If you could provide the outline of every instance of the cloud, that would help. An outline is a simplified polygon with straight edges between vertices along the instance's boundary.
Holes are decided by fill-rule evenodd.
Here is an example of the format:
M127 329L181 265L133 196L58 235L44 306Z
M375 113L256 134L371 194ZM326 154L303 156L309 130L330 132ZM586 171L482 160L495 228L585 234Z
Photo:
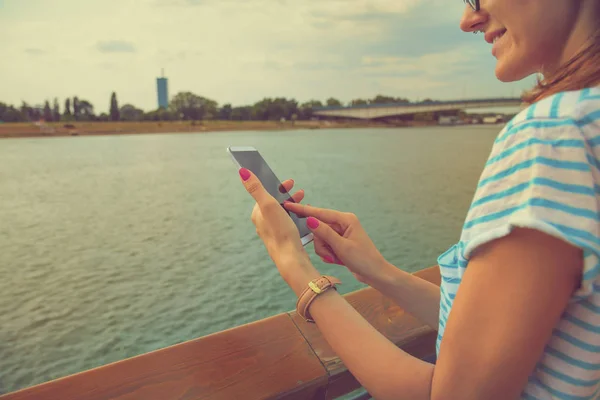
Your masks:
M384 18L407 13L424 0L398 0L394 1L384 0L340 0L318 1L307 2L311 4L310 13L313 18L321 19L324 18L337 21L366 22L376 22Z
M444 77L448 75L453 75L456 71L461 70L468 66L475 54L467 48L454 48L441 52L424 54L412 57L404 56L366 56L362 58L362 69L366 71L373 71L386 72L399 75L410 74L420 74L429 77Z
M282 96L296 98L299 102L336 97L343 101L382 94L413 99L422 98L450 99L464 97L498 97L517 92L532 83L501 84L494 77L495 60L481 37L465 34L458 27L463 4L439 0L95 0L63 0L53 3L31 0L27 2L6 2L0 14L0 37L5 36L10 40L0 41L0 53L12 63L0 63L1 102L18 103L22 99L35 104L39 99L77 95L90 100L101 109L107 106L111 91L116 91L120 99L147 110L156 108L155 79L164 67L172 96L180 91L190 91L219 102L240 105L252 103L264 97ZM31 49L45 50L43 63L30 63ZM32 37L31 32L45 32Z
M115 64L110 62L99 62L96 66L104 70L116 70Z
M26 54L37 56L41 55L46 54L46 51L42 49L36 48L28 48L24 50Z
M137 51L135 45L131 42L116 40L112 40L108 41L101 41L96 44L96 49L103 53L134 53Z

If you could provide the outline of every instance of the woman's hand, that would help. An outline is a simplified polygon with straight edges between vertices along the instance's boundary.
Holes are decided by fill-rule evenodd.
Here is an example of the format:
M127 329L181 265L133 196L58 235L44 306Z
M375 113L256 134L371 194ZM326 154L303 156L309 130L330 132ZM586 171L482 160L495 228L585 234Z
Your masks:
M371 285L385 277L391 266L383 257L362 227L358 219L354 214L319 208L290 202L285 202L284 206L287 210L293 212L301 217L308 217L307 224L314 235L315 252L327 263L335 263L346 266L355 276L359 281Z
M262 239L267 250L277 267L281 275L297 294L306 287L309 281L319 276L302 245L298 229L288 214L276 199L267 192L258 178L249 170L242 168L239 173L246 189L256 201L251 217L258 235ZM304 195L301 190L291 197L296 201L301 201ZM282 185L287 192L293 185L293 180L287 180Z

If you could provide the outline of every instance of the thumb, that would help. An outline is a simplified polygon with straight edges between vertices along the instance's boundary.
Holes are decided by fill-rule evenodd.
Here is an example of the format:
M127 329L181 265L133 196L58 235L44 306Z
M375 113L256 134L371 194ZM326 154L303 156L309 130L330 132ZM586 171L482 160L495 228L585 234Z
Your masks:
M259 206L264 203L268 200L270 196L258 178L249 170L245 168L241 168L239 171L239 174L245 187L247 191L256 201Z
M341 236L327 224L322 222L317 219L313 217L307 217L307 224L308 228L312 231L315 236L330 246L333 251L339 255L342 250L342 248L345 244L346 239Z

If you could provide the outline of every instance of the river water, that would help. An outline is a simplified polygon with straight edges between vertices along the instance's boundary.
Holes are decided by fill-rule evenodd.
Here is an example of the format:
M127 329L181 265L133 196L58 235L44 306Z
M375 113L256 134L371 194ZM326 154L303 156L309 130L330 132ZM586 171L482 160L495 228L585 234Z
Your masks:
M415 271L435 264L437 256L456 242L476 184L499 127L468 126L409 129L366 129L215 133L19 139L2 139L0 147L0 394L5 393L294 309L295 296L280 278L248 219L254 202L245 191L225 147L232 145L257 147L280 179L294 178L298 187L306 189L306 201L313 205L355 212L385 257L403 270ZM342 294L364 287L341 267L324 265L307 246L320 272L336 275L343 280Z

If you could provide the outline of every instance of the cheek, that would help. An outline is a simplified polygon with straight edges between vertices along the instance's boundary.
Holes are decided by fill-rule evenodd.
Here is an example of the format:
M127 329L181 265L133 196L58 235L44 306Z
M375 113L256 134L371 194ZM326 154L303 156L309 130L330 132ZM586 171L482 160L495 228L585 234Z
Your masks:
M537 34L526 37L515 45L516 51L514 56L520 60L521 68L530 74L540 72L549 67L556 65L561 58L562 51L561 40L560 38L555 37L555 33L549 32L545 35L542 31Z
M566 42L571 35L577 16L573 11L577 8L572 6L572 0L523 0L522 13L515 17L515 44L519 49L520 53L539 68L545 65L555 64L561 57Z
M534 44L526 40L522 40L517 36L507 33L506 39L499 48L497 52L496 76L500 81L509 82L521 80L535 72L542 61L540 58L544 52L537 52Z
M507 29L508 39L497 55L496 75L502 81L513 81L522 79L536 72L540 72L547 66L555 65L561 58L565 41L569 34L574 20L572 0L481 0L482 8L486 7L490 17L490 25L494 27L503 27Z
M540 72L545 68L543 66L554 65L560 57L561 51L560 41L555 32L549 32L544 28L536 30L532 29L520 29L516 26L512 28L508 26L507 39L498 55L496 74L501 81L514 81L523 79L532 74Z

